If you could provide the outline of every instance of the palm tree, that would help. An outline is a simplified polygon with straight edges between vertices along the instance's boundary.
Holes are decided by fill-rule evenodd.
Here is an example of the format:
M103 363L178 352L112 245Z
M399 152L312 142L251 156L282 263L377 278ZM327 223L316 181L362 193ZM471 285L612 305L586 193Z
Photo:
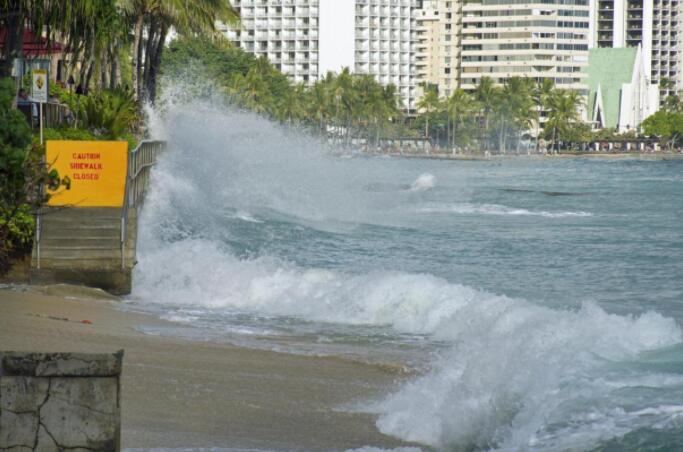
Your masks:
M464 123L467 118L472 111L472 97L464 90L458 87L446 101L446 110L450 120L452 121L453 127L451 135L451 146L454 147L456 142L456 137L458 137Z
M335 114L338 129L344 130L347 141L350 137L351 122L353 117L354 109L354 105L356 101L356 93L353 87L354 80L349 68L345 66L337 77L332 75L333 79L332 90L334 102Z
M552 130L553 151L557 152L557 145L556 143L558 138L564 138L564 133L569 129L570 124L580 120L580 114L579 109L583 104L583 100L581 96L577 91L573 90L555 89L548 98L549 115L545 125L546 132Z
M532 96L533 84L531 79L519 77L511 77L504 84L500 98L501 101L499 110L500 116L500 151L506 152L506 140L512 126L514 126L518 134L517 145L518 150L522 132L530 127L533 116L533 100Z
M490 78L485 76L481 78L474 92L474 100L478 103L480 110L480 117L483 121L482 134L480 144L483 144L484 150L488 150L488 142L489 120L490 113L494 110L495 105L498 100L500 90L495 86L493 80Z
M422 97L417 104L417 108L423 111L425 116L425 136L428 140L430 138L429 131L429 122L433 115L440 107L440 102L437 88L433 85L426 85L424 93Z
M242 106L257 113L265 113L272 110L272 105L273 99L271 95L270 88L260 71L256 68L252 66L245 75L238 73L234 75L230 88L231 93L238 98Z
M379 141L379 126L400 117L401 113L401 101L398 89L393 83L391 83L383 87L381 95L381 115L379 119L377 134L377 141Z
M550 96L554 89L554 81L550 78L544 78L538 82L533 93L533 99L537 109L536 134L535 152L538 153L539 145L541 113L548 109L548 101Z
M302 82L294 86L290 85L278 95L275 104L275 115L281 122L285 122L290 125L296 120L302 119L306 113L304 106L305 86Z
M119 7L133 23L132 76L134 92L137 99L148 100L154 103L156 96L156 81L168 31L173 28L181 35L200 33L218 36L215 26L217 21L223 21L234 25L238 22L239 16L228 0L118 0Z
M26 25L30 26L38 35L42 35L43 31L47 32L48 41L54 38L57 33L67 33L72 23L78 20L91 20L99 8L110 6L112 0L73 0L66 2L61 2L45 0L0 0L0 21L6 30L6 40L3 50L0 67L0 77L10 77L15 58L22 58L23 46L23 32Z
M326 129L325 123L330 114L331 108L330 92L329 87L324 78L323 80L318 80L307 92L307 107L310 117L318 123L318 129L320 134L323 135Z

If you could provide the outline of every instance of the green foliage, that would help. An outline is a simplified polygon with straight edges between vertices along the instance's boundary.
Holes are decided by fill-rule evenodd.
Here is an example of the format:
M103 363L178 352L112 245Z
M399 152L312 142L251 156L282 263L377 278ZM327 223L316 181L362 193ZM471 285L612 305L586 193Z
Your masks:
M199 66L212 84L211 91L217 88L240 107L251 110L288 124L297 124L325 134L331 126L339 138L350 139L351 135L377 139L399 129L388 125L400 116L399 101L396 87L392 85L382 87L372 76L351 74L347 68L337 75L331 73L308 88L301 84L293 84L264 58L257 58L225 42L196 37L175 40L164 54L162 73L172 79L197 78L187 69ZM189 97L201 97L210 89L199 84L191 92L179 93Z
M15 93L14 82L10 79L0 79L0 273L7 271L9 257L29 251L34 229L32 211L46 200L39 189L44 184L55 190L67 182L60 179L56 171L48 169L42 161L44 149L36 143L32 143L32 134L23 114L11 107Z
M5 237L6 241L3 246L5 253L9 252L15 254L29 251L31 246L35 229L35 219L33 215L32 209L29 204L20 204L12 216L4 215L0 215L0 233ZM3 254L2 250L0 250L0 254ZM3 257L0 257L0 261L2 261Z
M138 120L137 105L130 92L123 89L115 89L113 90L103 90L86 96L74 95L64 95L80 126L87 129L96 135L111 139L117 139L130 132Z
M657 137L661 140L662 144L671 148L675 143L680 141L683 136L683 113L672 112L661 110L647 118L642 122L641 127L645 135Z

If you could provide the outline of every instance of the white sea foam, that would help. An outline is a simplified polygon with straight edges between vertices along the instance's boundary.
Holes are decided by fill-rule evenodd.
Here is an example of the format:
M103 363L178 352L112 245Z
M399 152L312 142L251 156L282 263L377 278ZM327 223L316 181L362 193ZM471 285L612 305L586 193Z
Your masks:
M410 191L423 191L428 190L432 188L436 185L436 178L433 174L429 173L424 173L418 177L415 181L413 181L409 188Z
M466 214L489 215L533 216L537 216L549 218L580 217L592 217L592 213L581 211L562 211L558 212L538 211L534 211L522 208L518 208L495 204L452 203L454 204L431 204L418 210L423 213L443 213Z
M455 344L430 374L408 384L397 393L375 407L380 416L378 426L384 433L442 448L500 448L504 450L545 449L553 450L567 433L558 434L552 424L561 424L579 413L595 410L604 397L609 390L604 373L611 363L634 359L641 351L680 343L681 331L674 321L651 312L638 317L610 315L594 305L586 304L577 312L553 310L518 301L503 302L490 298L468 304L450 319L448 329L440 332ZM572 423L573 434L591 443L623 433L620 429L596 429L596 422L585 419ZM607 413L601 417L614 421L614 416ZM625 424L626 431L633 427ZM567 443L576 446L577 441Z

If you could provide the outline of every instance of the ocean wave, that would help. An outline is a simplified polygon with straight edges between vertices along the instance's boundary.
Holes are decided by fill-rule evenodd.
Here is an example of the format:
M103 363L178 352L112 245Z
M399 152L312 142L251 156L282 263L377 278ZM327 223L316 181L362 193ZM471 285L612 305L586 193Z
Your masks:
M165 245L141 257L134 295L137 300L162 300L166 304L297 318L309 321L354 325L388 325L398 333L425 334L436 340L451 344L429 374L407 384L384 401L368 409L380 415L377 426L385 434L442 448L500 448L511 450L544 447L557 442L567 428L560 423L597 410L608 417L615 408L605 396L626 386L644 384L636 373L631 382L619 382L607 374L610 363L633 361L641 352L677 344L683 337L677 322L652 311L638 317L609 314L595 304L586 303L578 310L557 310L452 283L432 275L380 272L359 275L321 269L307 269L273 258L240 260L208 241L193 239ZM591 431L597 424L587 414L582 424L577 420L572 433L592 442L606 438L592 436ZM611 435L621 432L612 428Z
M549 218L582 217L592 217L592 213L581 211L564 211L558 212L538 211L534 211L522 208L518 208L495 204L453 203L455 204L433 204L420 208L418 212L425 213L444 213L465 214L488 215L533 216L537 216Z
M631 386L613 384L615 377L608 372L611 365L636 359L640 352L680 343L682 336L679 326L672 320L651 311L638 317L612 315L593 304L586 304L577 312L547 309L521 301L502 302L489 299L467 305L450 319L447 336L454 345L429 374L407 384L396 393L372 408L379 415L378 428L386 434L446 449L556 450L568 447L574 450L595 445L599 441L622 435L638 426L637 422L618 422L623 411L617 393L625 388L636 388L645 383L634 376ZM635 413L635 417L648 413L647 409ZM618 428L599 428L604 423ZM662 415L677 416L679 411Z

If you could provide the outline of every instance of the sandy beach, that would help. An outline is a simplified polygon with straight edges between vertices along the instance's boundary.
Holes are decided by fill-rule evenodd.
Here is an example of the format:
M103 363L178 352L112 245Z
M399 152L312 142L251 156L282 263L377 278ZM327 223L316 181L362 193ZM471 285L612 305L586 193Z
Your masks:
M377 432L373 415L347 411L344 407L381 396L405 377L397 370L340 359L299 356L240 348L227 344L188 341L142 334L135 329L140 325L157 325L165 323L155 317L118 310L117 301L76 299L63 293L50 296L41 288L23 286L11 288L0 288L0 350L42 351L109 352L124 348L122 442L124 448L178 447L219 447L290 450L339 450L369 446L388 448L407 445Z

